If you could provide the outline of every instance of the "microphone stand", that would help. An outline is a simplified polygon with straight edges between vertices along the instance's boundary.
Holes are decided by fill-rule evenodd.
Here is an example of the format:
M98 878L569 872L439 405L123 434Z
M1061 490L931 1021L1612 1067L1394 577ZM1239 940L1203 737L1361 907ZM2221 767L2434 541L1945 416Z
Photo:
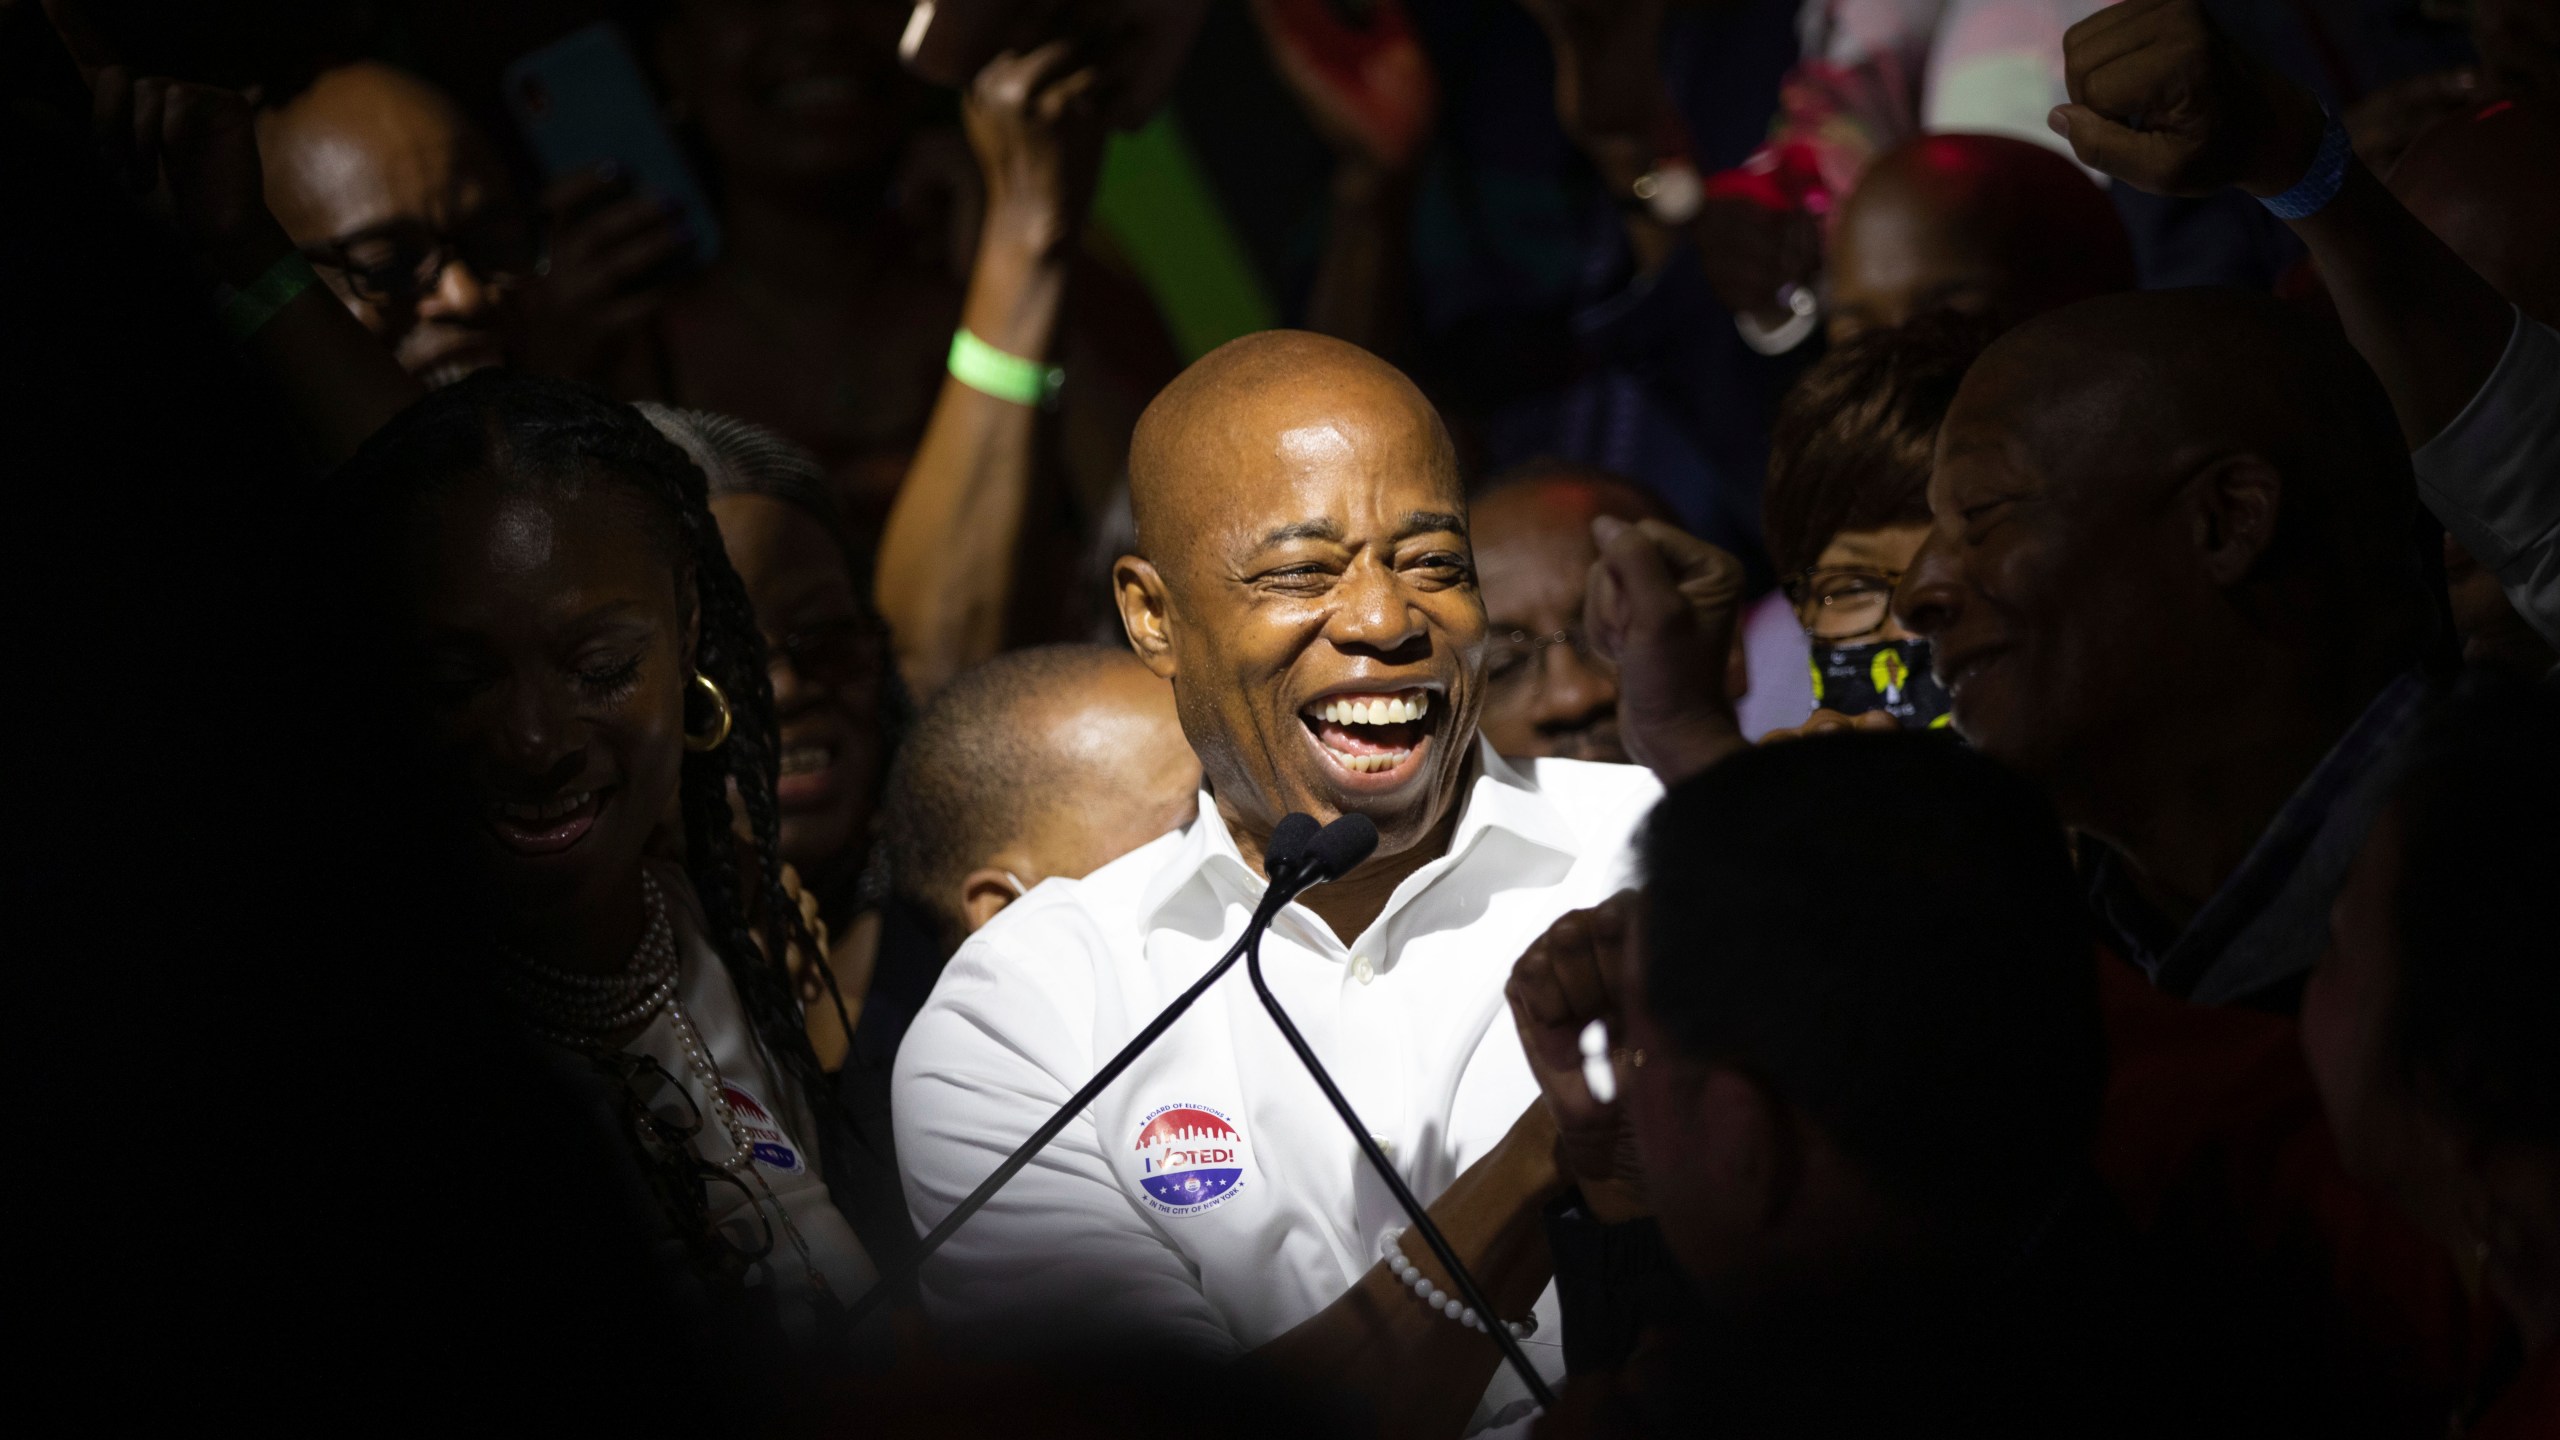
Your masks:
M1247 971L1251 985L1280 1032L1351 1133L1374 1172L1384 1181L1401 1207L1449 1275L1463 1300L1484 1322L1484 1328L1540 1407L1551 1412L1556 1406L1555 1394L1526 1358L1517 1341L1433 1221L1380 1148L1266 984L1261 967L1259 930L1247 931Z
M1008 1182L1244 955L1258 952L1260 936L1281 910L1302 891L1329 877L1305 859L1305 844L1316 828L1310 818L1293 816L1302 823L1286 839L1278 829L1265 866L1271 873L1265 895L1236 943L1050 1116L1033 1134L923 1238L917 1249L895 1272L885 1274L851 1306L846 1323L848 1329L857 1326L891 1294L913 1281L927 1260Z

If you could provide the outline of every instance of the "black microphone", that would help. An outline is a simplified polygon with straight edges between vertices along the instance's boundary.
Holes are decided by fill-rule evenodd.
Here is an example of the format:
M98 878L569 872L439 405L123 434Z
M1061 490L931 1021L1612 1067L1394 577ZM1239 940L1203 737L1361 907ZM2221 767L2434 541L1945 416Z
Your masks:
M920 1241L914 1254L894 1272L886 1273L852 1305L846 1321L848 1328L858 1324L888 1296L913 1281L927 1259L1006 1184L1248 951L1258 952L1260 936L1284 906L1309 887L1340 876L1363 860L1376 843L1375 828L1365 818L1353 817L1366 838L1355 841L1333 838L1343 819L1321 829L1311 816L1292 812L1275 825L1265 851L1266 892L1236 943L1110 1060Z
M1283 1036L1336 1111L1371 1165L1450 1276L1461 1298L1483 1321L1485 1329L1541 1408L1553 1410L1557 1400L1470 1273L1382 1151L1264 981L1259 954L1260 930L1248 930L1247 970L1252 987ZM1308 846L1306 867L1325 879L1340 878L1366 859L1379 841L1376 827L1364 816L1346 813L1318 832Z

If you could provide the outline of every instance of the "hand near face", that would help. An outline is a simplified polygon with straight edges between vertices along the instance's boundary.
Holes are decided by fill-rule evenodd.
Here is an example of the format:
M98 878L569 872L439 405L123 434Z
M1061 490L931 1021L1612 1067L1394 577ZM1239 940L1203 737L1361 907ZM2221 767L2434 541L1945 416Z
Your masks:
M1585 626L1596 648L1619 665L1619 724L1627 751L1671 785L1744 745L1724 676L1743 596L1744 574L1740 562L1727 552L1659 521L1626 522L1601 516L1592 525L1601 554L1591 573L1585 604Z
M1594 908L1566 913L1532 944L1517 963L1505 991L1545 1107L1558 1128L1558 1163L1580 1188L1596 1219L1612 1223L1649 1213L1632 1133L1615 1098L1619 1085L1605 1102L1594 1094L1586 1075L1582 1035L1595 1020L1619 1034L1619 1000L1614 977L1635 896L1629 891ZM1626 1063L1622 1051L1608 1057L1612 1066Z
M691 251L693 239L678 216L654 195L636 192L629 183L598 168L563 175L546 188L541 201L551 235L543 276L531 293L527 362L534 368L582 379L602 380L623 344L633 338L664 301L667 283Z
M2315 152L2324 123L2315 99L2243 51L2207 19L2198 0L2122 0L2075 24L2065 35L2066 84L2072 103L2055 108L2049 121L2084 163L2151 193L2198 197L2235 184L2263 197L2288 189L2301 178Z
M93 141L103 159L137 191L147 193L189 242L221 261L230 252L255 248L280 253L289 247L266 205L251 110L242 96L229 90L157 77L136 77L122 65L108 65L91 73Z
M965 97L963 121L986 182L988 235L1047 255L1071 243L1096 177L1106 118L1099 97L1106 76L1103 67L1084 58L1071 40L1057 39L1027 52L1001 54L980 71Z

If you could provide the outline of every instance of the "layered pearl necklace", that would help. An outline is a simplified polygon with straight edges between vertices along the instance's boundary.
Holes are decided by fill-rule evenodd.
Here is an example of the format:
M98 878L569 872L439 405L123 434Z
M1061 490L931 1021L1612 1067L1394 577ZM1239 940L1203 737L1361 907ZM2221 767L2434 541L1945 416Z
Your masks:
M647 922L628 966L603 975L560 970L501 944L500 953L508 962L501 979L535 1030L547 1039L581 1049L607 1048L602 1038L642 1024L674 1003L680 975L677 948L664 897L654 877L643 869L642 882Z
M752 1189L753 1203L770 1209L797 1254L811 1290L826 1304L833 1294L788 1210L757 1168L752 1137L728 1098L728 1088L709 1049L678 998L680 962L671 919L659 882L645 868L641 874L647 921L628 967L605 976L568 971L544 964L502 944L503 982L538 1035L590 1054L619 1049L605 1038L646 1022L665 1010L690 1074L730 1142L729 1153L711 1163Z

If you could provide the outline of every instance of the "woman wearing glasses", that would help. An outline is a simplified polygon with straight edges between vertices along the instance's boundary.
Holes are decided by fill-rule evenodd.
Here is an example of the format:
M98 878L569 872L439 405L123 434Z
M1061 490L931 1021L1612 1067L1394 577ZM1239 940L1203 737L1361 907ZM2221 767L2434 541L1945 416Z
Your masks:
M745 590L722 548L701 471L632 409L570 384L491 369L428 396L371 437L336 485L373 567L396 686L427 762L416 774L452 842L457 895L486 901L439 917L461 949L490 956L499 993L631 1146L633 1193L681 1292L818 1354L846 1355L843 1309L876 1278L872 1250L908 1243L904 1213L866 1214L885 1164L844 1121L812 1049L780 958L805 937L777 866L754 863L784 844L775 790L782 752L763 643ZM683 864L652 856L651 833L668 815L682 816ZM733 793L749 842L733 834Z
M1763 741L1843 729L1941 728L1947 723L1948 698L1930 671L1930 646L1903 628L1891 613L1895 588L1930 532L1927 486L1937 430L1965 370L1994 333L1972 318L1940 313L1858 336L1832 349L1783 399L1773 431L1770 467L1763 498L1766 545L1810 646L1816 711L1802 726L1765 735Z

